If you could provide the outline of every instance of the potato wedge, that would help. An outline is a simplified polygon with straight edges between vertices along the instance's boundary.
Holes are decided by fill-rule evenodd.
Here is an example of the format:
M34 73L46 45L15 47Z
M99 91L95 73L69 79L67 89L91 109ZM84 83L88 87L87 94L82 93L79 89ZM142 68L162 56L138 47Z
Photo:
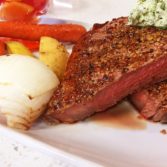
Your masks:
M6 41L7 49L7 50L9 54L17 54L21 55L32 56L33 58L33 55L31 51L25 46L21 43L16 41L8 41L7 43Z
M53 70L56 74L60 80L61 80L64 74L64 70L65 71L68 59L68 53L65 47L59 42L55 39L50 37L41 37L40 43L39 54L40 54L39 59L40 60Z

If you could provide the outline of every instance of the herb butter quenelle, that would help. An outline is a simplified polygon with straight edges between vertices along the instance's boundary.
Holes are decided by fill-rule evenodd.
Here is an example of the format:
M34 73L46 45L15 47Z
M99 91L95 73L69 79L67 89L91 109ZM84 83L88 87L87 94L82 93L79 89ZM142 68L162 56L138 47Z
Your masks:
M129 26L130 25L145 26L152 26L164 28L167 28L167 0L138 0L136 7L134 8L130 14L128 21Z

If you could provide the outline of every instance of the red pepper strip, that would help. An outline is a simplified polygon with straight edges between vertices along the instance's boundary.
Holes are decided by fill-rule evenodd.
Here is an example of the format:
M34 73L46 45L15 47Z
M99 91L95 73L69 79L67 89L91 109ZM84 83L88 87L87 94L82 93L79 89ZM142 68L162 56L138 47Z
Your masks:
M0 55L5 55L7 52L5 43L2 41L0 41Z
M0 42L4 42L15 41L19 42L23 44L28 48L31 50L29 51L35 52L33 51L38 51L39 49L39 41L31 41L27 40L17 39L5 37L0 37Z

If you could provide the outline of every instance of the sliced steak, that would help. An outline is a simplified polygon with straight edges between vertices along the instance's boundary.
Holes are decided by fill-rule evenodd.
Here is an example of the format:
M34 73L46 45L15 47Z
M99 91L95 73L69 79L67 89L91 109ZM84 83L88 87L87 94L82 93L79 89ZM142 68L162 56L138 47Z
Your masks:
M92 30L85 34L78 42L73 49L64 78L60 86L55 92L51 100L47 111L45 117L48 121L53 122L57 121L70 123L84 119L97 112L101 112L114 105L119 101L139 88L143 88L150 84L156 83L167 78L167 31L154 28L145 28L135 27L127 25L127 18L122 17L101 25L95 25Z
M131 95L130 99L131 101L139 111L146 119L150 119L156 122L159 121L163 123L167 123L167 81L163 81L161 82L156 84L149 87L149 88L141 90L132 95Z

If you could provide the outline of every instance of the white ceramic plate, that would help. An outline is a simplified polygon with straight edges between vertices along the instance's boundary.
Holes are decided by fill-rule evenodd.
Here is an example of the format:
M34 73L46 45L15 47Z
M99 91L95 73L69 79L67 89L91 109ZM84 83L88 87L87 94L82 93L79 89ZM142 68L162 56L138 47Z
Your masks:
M104 166L123 167L166 167L167 145L167 136L159 132L163 129L167 129L167 125L162 125L148 122L139 118L137 113L128 102L124 102L112 109L113 110L102 114L94 116L86 121L75 124L69 125L65 125L61 124L56 126L49 126L44 123L40 122L34 125L32 129L26 132L21 132L12 130L3 126L0 126L0 132L13 138L22 143L39 150L50 156L60 159L60 163L64 163L67 166L87 166L98 166L97 164Z
M151 123L138 118L138 114L129 103L125 102L120 104L109 112L101 114L82 122L70 125L61 124L56 126L49 126L41 122L36 123L30 131L26 132L15 131L0 125L0 133L11 137L24 144L37 149L53 157L60 159L60 164L63 166L76 166L91 167L95 166L124 167L166 167L167 165L166 161L167 157L167 136L159 132L163 129L167 129L167 125L163 125L156 123ZM103 21L103 19L107 20L110 18L125 15L127 15L129 11L129 6L132 6L132 0L128 0L124 1L120 0L111 0L111 16L108 15L109 10L107 9L102 11L105 13L106 17L99 16L99 20ZM87 12L81 10L80 18L85 16ZM91 11L91 7L88 7L88 13L92 22L93 17L89 13L89 8ZM91 6L95 2L90 0L86 2ZM104 0L103 3L107 5L110 1ZM71 14L67 15L72 19L75 17ZM96 5L95 8L100 9Z

